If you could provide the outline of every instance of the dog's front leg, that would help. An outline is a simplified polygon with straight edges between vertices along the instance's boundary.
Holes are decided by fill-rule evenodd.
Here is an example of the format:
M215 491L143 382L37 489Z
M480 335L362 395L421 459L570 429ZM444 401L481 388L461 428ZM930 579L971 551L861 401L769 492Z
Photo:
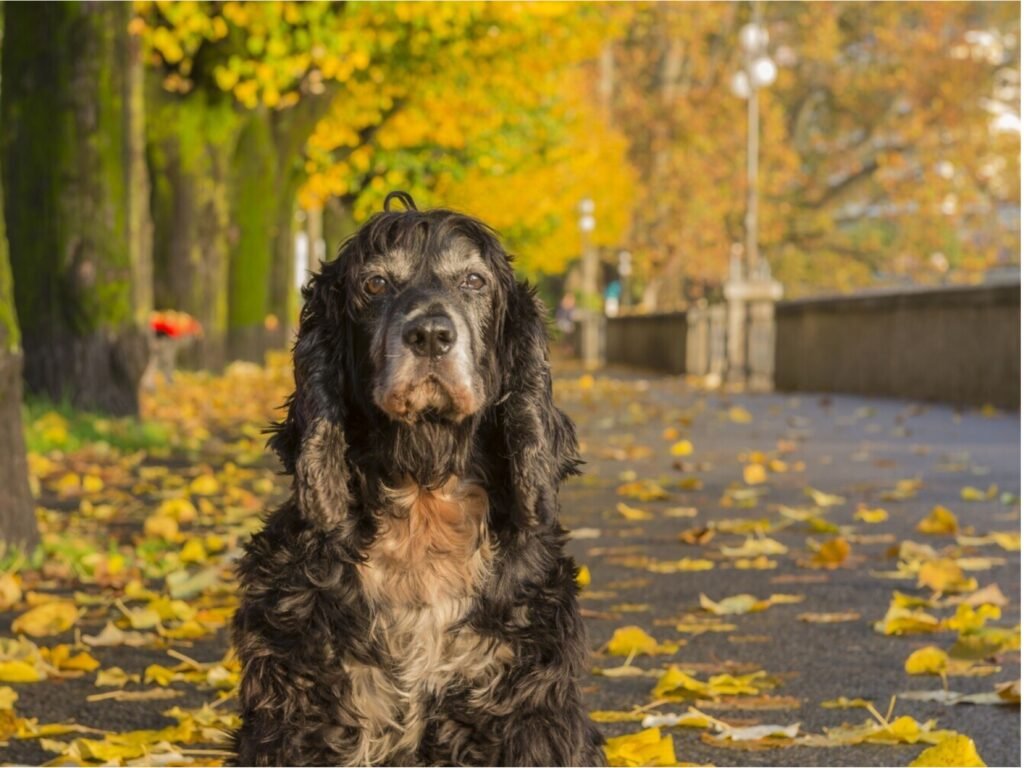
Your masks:
M552 700L530 710L521 710L506 719L501 730L503 734L501 752L496 764L507 766L591 766L604 765L605 759L600 745L601 739L592 723L587 719L577 693L573 691L564 704L554 705Z
M357 741L357 729L344 713L348 690L348 682L340 671L323 671L315 679L307 675L309 670L296 669L296 665L276 656L269 655L247 661L240 693L243 724L235 738L236 764L244 766L280 766L341 765L347 762L345 745Z
M236 736L237 762L241 765L345 765L360 741L360 721L351 704L351 682L343 667L342 656L360 642L361 615L351 563L337 542L303 524L287 505L269 518L266 528L252 539L239 567L242 598L232 626L235 650L243 666L239 697L243 724Z

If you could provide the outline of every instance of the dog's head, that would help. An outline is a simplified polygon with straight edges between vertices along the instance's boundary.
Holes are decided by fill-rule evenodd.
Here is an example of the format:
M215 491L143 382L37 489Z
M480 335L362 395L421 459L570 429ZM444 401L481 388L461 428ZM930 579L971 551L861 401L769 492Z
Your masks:
M506 296L512 281L507 259L491 233L477 221L445 211L385 214L372 222L342 251L358 346L365 355L358 388L389 418L412 426L422 421L445 421L457 423L480 412L496 393L497 354Z
M320 482L325 474L345 473L344 487L335 487L330 505L337 507L349 495L352 474L395 482L406 476L433 486L466 471L480 447L476 436L483 423L501 443L488 447L504 460L503 480L522 509L523 519L554 519L554 486L577 463L572 425L553 405L547 355L546 329L542 307L525 283L517 283L508 257L494 232L476 219L447 210L417 211L407 199L408 210L379 212L342 246L338 259L323 265L304 290L305 302L294 352L296 388L285 419L270 442L289 472L296 472L298 488Z

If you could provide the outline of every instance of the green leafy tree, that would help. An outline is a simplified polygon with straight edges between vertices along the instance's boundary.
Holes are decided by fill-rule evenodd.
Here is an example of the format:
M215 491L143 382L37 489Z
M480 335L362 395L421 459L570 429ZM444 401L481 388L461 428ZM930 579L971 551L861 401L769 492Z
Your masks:
M3 186L15 299L25 355L24 374L28 390L56 400L67 399L77 406L128 415L138 411L138 386L148 358L147 316L152 302L146 180L142 143L143 89L137 43L128 33L131 7L112 3L25 3L6 6L5 37L2 54Z
M574 228L576 201L584 194L608 197L607 211L624 210L616 203L630 184L599 184L597 168L622 170L621 143L600 141L608 132L586 123L593 110L573 92L572 67L598 51L609 27L600 8L570 5L410 3L379 4L354 2L343 4L142 3L135 27L147 42L153 79L159 83L150 131L156 193L158 304L174 305L199 315L207 331L207 348L228 337L231 356L257 357L267 343L280 342L295 309L293 241L296 206L343 208L342 218L354 223L378 208L388 188L410 188L423 204L467 202L492 179L505 180L519 198L523 182L554 184L515 244L532 244L536 267L558 270L575 247L563 235ZM617 238L615 214L602 218L602 237ZM590 141L587 151L571 153L564 147L582 137ZM597 157L593 174L580 173L583 161ZM194 160L184 174L176 157ZM204 179L201 196L180 189L194 189ZM276 321L277 332L267 333L267 319ZM485 216L498 205L474 208ZM168 105L180 115L163 116ZM182 226L199 218L209 224ZM558 247L545 252L557 236Z

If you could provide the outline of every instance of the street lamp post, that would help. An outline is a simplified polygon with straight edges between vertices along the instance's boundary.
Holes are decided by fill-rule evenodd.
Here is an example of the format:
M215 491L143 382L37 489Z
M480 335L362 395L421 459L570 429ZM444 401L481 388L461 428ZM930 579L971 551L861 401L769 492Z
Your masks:
M580 330L581 334L581 355L584 367L591 371L601 365L600 316L597 307L600 303L598 280L598 262L596 250L593 246L591 235L596 226L596 220L594 216L595 206L591 198L581 200L578 207L582 257L582 293Z
M767 53L768 33L762 23L760 3L752 0L752 21L741 28L739 38L744 54L744 67L734 74L731 83L733 94L747 100L747 164L746 207L744 219L745 243L742 256L737 253L732 254L729 278L725 286L725 295L728 302L728 380L740 384L759 383L760 366L751 365L758 353L770 354L761 347L772 340L752 333L755 321L772 311L773 302L781 297L781 285L771 279L769 265L760 257L758 240L759 112L758 91L774 82L777 72L776 64Z

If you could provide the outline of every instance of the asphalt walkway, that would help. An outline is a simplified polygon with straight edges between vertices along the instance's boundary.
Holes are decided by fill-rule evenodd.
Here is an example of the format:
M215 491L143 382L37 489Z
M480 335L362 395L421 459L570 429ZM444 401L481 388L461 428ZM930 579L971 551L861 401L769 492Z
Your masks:
M886 635L873 628L886 614L895 590L931 602L918 608L940 619L955 615L955 603L994 583L1007 599L996 626L1011 628L1019 647L1020 596L1020 414L956 410L946 406L846 397L704 394L685 387L680 380L623 375L613 379L567 376L557 383L559 399L576 420L588 465L563 493L563 519L574 531L573 552L591 574L583 596L594 649L602 650L618 628L639 625L660 644L680 644L678 651L636 656L629 665L645 672L595 674L587 688L593 710L624 712L643 706L650 713L685 713L690 705L732 726L799 724L798 737L735 743L708 729L672 728L677 760L720 765L907 765L927 744L867 744L807 747L800 741L827 728L876 719L868 710L822 707L840 697L869 700L884 719L894 695L943 689L939 676L908 676L904 663L913 650L932 645L949 652L958 634L945 626L929 634ZM988 765L1020 765L1020 707L921 702L897 697L890 722L904 715L970 736ZM655 707L657 677L673 664L701 682L716 674L766 671L778 684L757 696L685 695ZM992 692L996 683L1020 680L1019 651L1005 650L983 659L951 666L947 687L962 694ZM779 602L756 612L719 616L701 607L701 594L716 602L745 593L763 601L779 594L797 602ZM922 563L956 561L964 577L939 596L927 586L918 588ZM953 513L958 530L939 512L941 533L924 533L917 527L938 505ZM628 659L602 652L595 657L595 668L621 667ZM603 724L608 736L636 732L641 722Z

